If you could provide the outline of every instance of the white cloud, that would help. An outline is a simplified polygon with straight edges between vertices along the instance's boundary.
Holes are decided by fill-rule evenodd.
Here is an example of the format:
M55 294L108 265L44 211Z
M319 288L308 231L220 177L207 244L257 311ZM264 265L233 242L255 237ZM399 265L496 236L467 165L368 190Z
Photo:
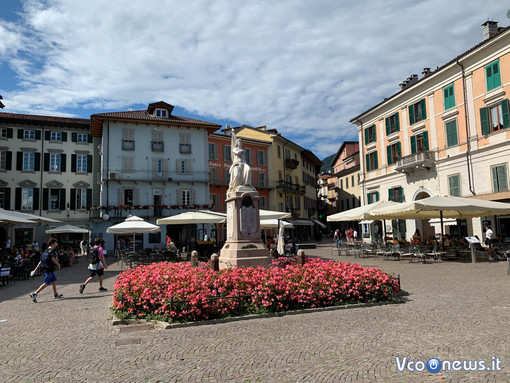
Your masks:
M233 2L228 0L180 2L104 0L73 1L69 0L26 1L19 27L0 19L0 34L5 35L0 42L0 51L20 78L18 90L2 91L10 110L25 112L38 110L56 114L69 107L92 106L98 111L126 110L129 105L163 100L204 116L237 121L255 126L262 125L277 129L286 137L313 151L321 158L335 152L343 140L357 139L357 132L349 120L397 91L399 83L413 73L420 73L423 67L435 67L443 64L482 40L481 24L488 16L505 23L506 8L499 1L453 0L449 2L434 0L411 2L405 0L352 2L348 1L267 1Z

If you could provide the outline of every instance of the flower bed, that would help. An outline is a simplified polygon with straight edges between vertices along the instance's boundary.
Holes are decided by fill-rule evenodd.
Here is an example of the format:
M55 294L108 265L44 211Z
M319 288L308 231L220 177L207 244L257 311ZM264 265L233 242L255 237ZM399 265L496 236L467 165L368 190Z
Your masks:
M170 322L196 321L242 315L367 302L391 301L400 288L398 280L376 268L364 268L357 264L336 262L318 259L308 259L304 266L276 260L271 268L233 268L213 272L205 262L195 269L188 263L171 263L165 262L139 266L121 273L115 283L114 288L113 311L121 318L140 318L164 320Z

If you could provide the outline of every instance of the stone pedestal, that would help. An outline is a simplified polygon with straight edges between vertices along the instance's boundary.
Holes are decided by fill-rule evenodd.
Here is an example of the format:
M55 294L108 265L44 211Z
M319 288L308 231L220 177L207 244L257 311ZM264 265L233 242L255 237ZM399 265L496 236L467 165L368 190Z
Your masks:
M271 264L271 260L267 246L262 242L260 234L259 195L257 191L248 186L241 186L235 191L229 191L227 194L227 239L221 251L219 259L220 265L220 269L231 267L253 267L260 266L267 267Z

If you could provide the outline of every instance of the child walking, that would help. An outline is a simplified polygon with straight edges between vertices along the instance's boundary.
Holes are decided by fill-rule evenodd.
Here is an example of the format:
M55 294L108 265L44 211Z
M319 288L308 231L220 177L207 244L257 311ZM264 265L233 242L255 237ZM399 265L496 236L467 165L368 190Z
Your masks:
M48 248L42 253L40 261L34 270L30 275L34 275L39 268L45 273L45 277L42 285L34 292L30 294L30 296L34 303L37 303L37 297L39 293L51 284L53 292L53 298L58 299L63 297L63 295L57 293L56 284L57 279L54 272L56 266L58 270L62 269L58 261L57 253L56 249L58 245L56 238L51 238L48 244Z
M82 295L87 284L92 281L96 274L98 275L99 279L99 291L107 291L107 289L103 287L103 278L104 270L108 267L105 260L103 252L104 241L100 238L96 238L94 242L94 247L91 249L91 253L89 257L89 262L88 270L90 271L90 275L84 283L80 285L79 291Z

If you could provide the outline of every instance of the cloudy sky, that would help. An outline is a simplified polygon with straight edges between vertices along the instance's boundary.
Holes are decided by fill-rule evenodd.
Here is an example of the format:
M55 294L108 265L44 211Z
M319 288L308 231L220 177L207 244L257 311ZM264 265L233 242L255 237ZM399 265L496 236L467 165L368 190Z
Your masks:
M436 68L483 40L481 23L489 19L498 21L500 26L508 26L510 22L506 15L510 5L500 0L395 0L363 1L341 0L282 0L278 1L218 0L167 1L155 0L0 0L0 93L4 98L5 112L59 115L88 118L92 113L145 109L148 103L162 100L176 106L175 114L226 124L264 125L278 130L287 138L312 151L321 159L335 152L344 140L357 140L357 130L348 120L397 92L399 83L413 73L420 74L424 67Z

